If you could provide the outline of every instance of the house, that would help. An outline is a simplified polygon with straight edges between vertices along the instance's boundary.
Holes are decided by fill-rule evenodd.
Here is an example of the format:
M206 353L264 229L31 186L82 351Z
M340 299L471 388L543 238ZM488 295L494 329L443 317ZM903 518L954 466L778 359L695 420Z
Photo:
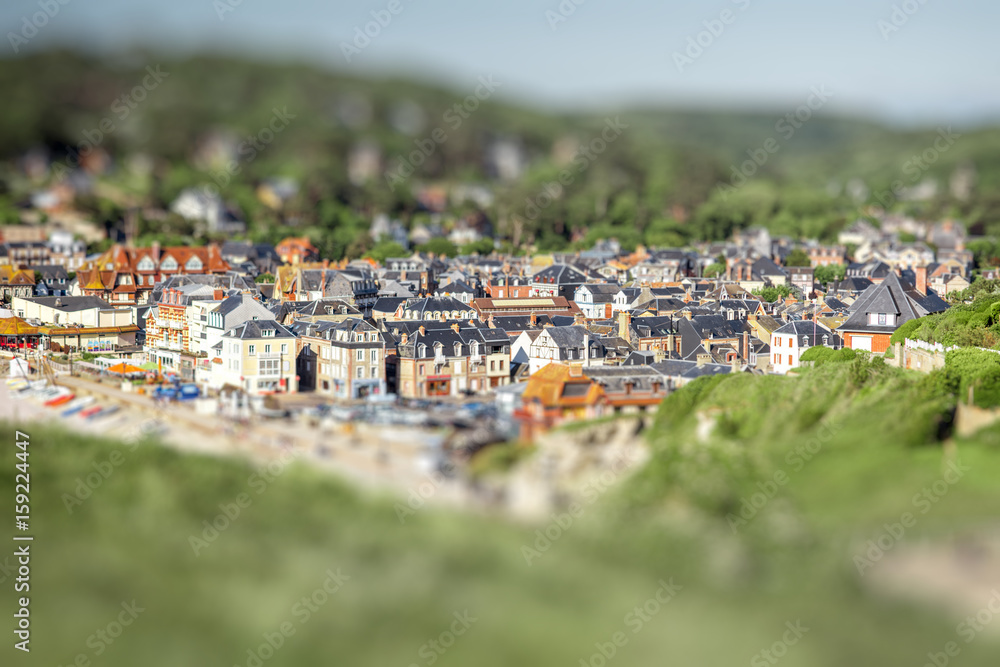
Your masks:
M217 192L213 192L206 188L195 188L191 187L183 190L171 204L171 211L190 221L197 221L205 224L207 232L215 234L243 234L246 230L246 224L235 216L227 208Z
M410 398L457 396L469 393L488 393L493 387L504 386L510 382L510 339L504 331L485 327L467 326L463 328L459 322L453 322L448 328L431 329L422 324L411 334L401 333L398 346L398 369L397 390L400 396Z
M668 393L667 383L662 374L648 366L629 366L624 364L620 366L591 367L583 369L584 375L602 388L606 410L616 414L634 414L655 411Z
M847 255L846 246L842 245L818 245L807 246L806 251L810 260L811 267L827 266L845 264Z
M127 248L117 244L94 260L81 267L77 274L77 288L82 295L99 296L114 305L140 305L148 302L156 285L170 278L185 275L189 276L224 275L230 271L230 265L222 258L219 247L213 243L203 247L182 246L161 248L155 241L149 248Z
M576 288L590 281L588 275L575 267L565 264L553 264L533 274L531 278L529 295L533 297L553 297L560 296L572 301Z
M436 297L447 297L457 299L468 306L477 295L477 290L462 280L449 281L445 286L438 288L435 294Z
M310 301L322 299L340 299L357 308L367 316L379 297L379 283L373 272L361 268L342 270L332 269L325 263L316 265L306 265L302 264L280 267L275 275L274 295L282 301Z
M319 259L319 251L311 242L307 237L287 237L278 243L275 247L275 251L283 263L296 265L305 263L314 262Z
M616 284L594 284L590 283L582 285L575 290L573 300L580 308L585 318L590 319L606 319L612 316L614 299L620 289Z
M229 385L241 388L251 396L277 392L297 392L296 366L296 335L291 331L274 320L252 320L243 323L225 333L213 349L212 369L210 377L210 387L217 389Z
M55 296L66 296L70 281L68 273L65 267L57 264L44 264L25 267L27 271L32 271L36 277L35 295L40 297Z
M801 355L810 348L819 345L836 349L839 343L838 336L818 322L812 321L799 320L786 323L775 331L771 337L771 364L773 372L780 374L786 374L791 369L799 367Z
M592 419L602 416L605 410L604 391L600 385L584 375L582 366L576 364L550 363L529 378L521 397L521 406L514 411L514 417L520 425L520 432L523 439L529 440L567 421L578 419Z
M892 271L892 267L876 258L863 263L852 263L848 265L845 271L845 278L849 279L853 278L866 279L876 284L882 282Z
M508 272L499 272L492 275L487 283L486 290L487 295L492 298L528 298L531 294L531 283L530 279L522 275L512 273Z
M608 352L599 337L589 332L586 327L576 325L544 328L533 341L529 349L529 374L533 374L548 364L553 362L578 364L584 367L603 365Z
M11 303L15 297L28 298L34 294L35 284L34 273L29 270L20 270L9 264L1 264L0 269L0 303Z
M790 278L791 286L807 296L814 290L814 267L788 267L787 270Z
M870 287L851 305L848 318L837 330L842 337L844 346L856 350L883 353L888 349L891 335L900 326L910 320L946 310L949 305L933 292L926 289L926 267L918 267L916 271L918 279L917 287L902 282L896 274L891 272L881 283Z
M303 380L299 391L315 391L320 394L342 399L360 399L372 395L384 395L386 391L386 344L381 332L361 318L349 318L341 321L298 322L292 327L300 336L301 348L297 360L297 372Z

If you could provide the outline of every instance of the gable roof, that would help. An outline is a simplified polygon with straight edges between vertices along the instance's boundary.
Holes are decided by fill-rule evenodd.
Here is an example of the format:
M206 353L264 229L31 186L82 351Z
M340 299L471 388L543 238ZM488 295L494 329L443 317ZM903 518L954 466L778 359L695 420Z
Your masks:
M947 303L932 291L922 294L909 284L902 282L894 272L890 272L882 282L866 289L851 306L848 319L837 329L848 331L856 331L878 333L891 333L905 322L933 313L942 312L949 307ZM895 325L868 325L868 313L883 313L897 315Z

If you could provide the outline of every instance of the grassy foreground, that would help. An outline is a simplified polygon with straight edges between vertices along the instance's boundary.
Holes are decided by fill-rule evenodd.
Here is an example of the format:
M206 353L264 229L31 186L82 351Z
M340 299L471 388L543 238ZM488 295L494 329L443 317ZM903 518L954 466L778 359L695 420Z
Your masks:
M922 376L862 363L827 364L797 378L739 376L701 381L667 399L650 436L655 456L646 469L572 518L539 526L518 526L492 517L424 509L400 522L393 499L363 497L327 476L294 463L273 476L242 461L183 455L148 442L135 447L31 427L33 651L28 656L15 651L8 627L1 664L56 665L369 665L715 665L923 665L950 641L960 641L961 653L952 664L994 666L999 645L987 632L967 644L955 633L961 617L936 604L920 605L874 594L852 561L858 547L908 510L920 516L895 550L922 539L942 540L987 526L1000 513L1000 451L995 430L954 448L967 471L925 515L914 510L913 495L941 478L945 456L937 434L945 432L950 398L930 395ZM64 498L118 450L122 460L83 503L68 511ZM14 496L14 425L3 425L5 462L0 478L5 510ZM740 508L781 470L788 478L751 517ZM12 627L12 575L4 585L2 616ZM821 434L823 446L807 459L795 449ZM216 536L204 526L214 520L224 527ZM714 430L698 429L707 417L716 419ZM131 623L117 634L121 614ZM555 537L549 547L536 530ZM537 551L528 564L524 545ZM134 601L142 612L123 612Z

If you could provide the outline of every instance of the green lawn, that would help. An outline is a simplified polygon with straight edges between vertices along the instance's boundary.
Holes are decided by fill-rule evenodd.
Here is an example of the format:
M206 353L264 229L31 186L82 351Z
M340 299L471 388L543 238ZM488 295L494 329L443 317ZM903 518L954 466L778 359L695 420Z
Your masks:
M773 664L757 654L782 638L787 622L799 622L810 630L780 659L781 664L831 667L921 665L955 636L959 620L935 605L920 606L875 595L864 585L852 561L856 546L913 507L912 496L941 477L943 451L934 438L948 400L928 398L918 375L846 364L828 364L802 377L735 377L704 382L668 399L650 436L655 456L645 471L591 507L565 531L551 525L524 526L481 515L424 509L400 524L392 499L363 497L324 474L294 464L264 485L247 462L183 455L147 442L130 453L124 446L54 430L31 429L33 543L32 579L33 651L29 657L12 650L9 629L2 664L70 665L81 653L95 665L352 665L557 665L604 664L596 651L619 639L611 665L708 665ZM957 443L957 456L970 469L905 537L939 539L994 523L1000 509L1000 454L994 430L973 442ZM117 448L125 461L71 514L61 498ZM757 515L734 531L727 518L780 469L789 477ZM196 556L190 538L245 492L250 501L239 516ZM999 645L985 636L962 646L954 665L995 667ZM134 599L144 609L111 645L96 636ZM838 424L818 452L801 467L786 457L830 422ZM696 412L728 405L713 434L704 443L695 439ZM545 529L563 533L529 566L521 552ZM664 580L682 587L669 602L637 615ZM322 589L328 570L348 577L333 594L317 594L311 610L300 601ZM261 662L249 655L284 625L290 632ZM0 476L5 499L13 497L13 455ZM461 637L448 634L457 614L469 612ZM12 595L3 595L3 617L11 624ZM4 442L13 443L13 426L4 426Z

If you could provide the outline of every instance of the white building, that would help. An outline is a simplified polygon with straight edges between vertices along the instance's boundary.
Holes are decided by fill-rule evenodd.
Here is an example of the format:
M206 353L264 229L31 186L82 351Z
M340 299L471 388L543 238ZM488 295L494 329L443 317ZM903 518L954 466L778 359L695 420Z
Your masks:
M821 345L836 349L839 338L829 329L817 322L801 320L789 322L773 332L771 336L771 362L773 373L784 374L790 370L799 366L801 355L812 346Z

